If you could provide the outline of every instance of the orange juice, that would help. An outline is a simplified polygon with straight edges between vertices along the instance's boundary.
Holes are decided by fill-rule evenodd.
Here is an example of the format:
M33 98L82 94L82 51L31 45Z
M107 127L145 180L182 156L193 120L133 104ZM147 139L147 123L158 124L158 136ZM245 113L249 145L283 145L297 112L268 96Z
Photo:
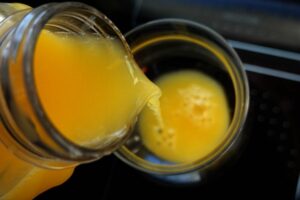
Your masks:
M108 141L115 140L122 136L137 115L149 100L151 107L157 103L160 92L159 88L149 81L125 52L118 41L110 38L103 38L90 35L81 36L59 33L53 33L43 30L36 44L34 59L34 73L36 89L42 106L53 125L68 139L78 144L92 147L96 147ZM73 173L73 168L62 170L48 170L35 167L17 158L0 144L0 199L31 199L46 190L65 181Z
M74 169L72 168L61 170L49 170L31 166L31 164L19 159L10 152L0 143L0 173L2 173L0 179L0 200L14 200L18 199L27 200L33 199L34 197L50 188L63 183L72 175Z
M37 44L35 58L35 74L37 90L42 104L48 116L55 126L71 140L81 144L90 145L96 144L109 137L119 137L118 133L122 133L132 121L151 97L160 94L159 89L147 79L130 58L127 57L124 51L120 46L119 42L112 39L98 38L91 36L84 39L80 36L71 36L64 34L57 35L44 31Z
M225 93L220 84L209 76L197 71L186 70L174 72L161 76L156 82L162 91L162 95L160 102L162 119L165 125L161 128L154 114L146 107L142 112L138 124L139 131L143 142L148 149L159 157L168 161L182 163L192 162L204 157L213 151L225 139L230 118L229 115L229 109Z

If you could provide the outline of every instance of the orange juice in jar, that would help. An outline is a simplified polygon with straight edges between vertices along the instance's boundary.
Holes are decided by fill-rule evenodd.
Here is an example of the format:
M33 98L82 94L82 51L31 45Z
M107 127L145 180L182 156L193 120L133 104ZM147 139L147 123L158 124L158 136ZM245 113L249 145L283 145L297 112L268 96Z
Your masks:
M0 135L0 199L32 199L40 193L54 186L62 183L70 177L76 165L96 160L110 153L120 146L127 138L139 112L148 104L154 109L160 95L159 88L149 81L135 63L133 59L127 44L119 31L110 20L97 10L84 4L71 2L48 4L33 9L25 5L0 3L1 22L0 29L1 44L0 49L1 62L0 67L0 110L1 114Z

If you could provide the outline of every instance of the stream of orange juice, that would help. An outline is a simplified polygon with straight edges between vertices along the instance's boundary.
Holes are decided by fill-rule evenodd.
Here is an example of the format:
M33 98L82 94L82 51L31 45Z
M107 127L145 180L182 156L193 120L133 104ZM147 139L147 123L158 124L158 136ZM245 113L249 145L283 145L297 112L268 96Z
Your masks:
M66 137L73 142L90 147L98 147L103 142L117 140L126 131L142 108L149 102L152 107L160 96L160 89L149 81L126 53L120 43L114 39L91 36L81 36L59 33L52 33L45 30L41 34L36 45L34 60L34 71L35 83L41 104L52 124ZM71 175L74 169L58 170L48 170L35 167L15 157L0 144L0 199L32 199L40 193L67 180ZM5 195L1 194L1 188Z
M161 115L165 126L161 129L156 117L148 107L143 110L139 119L138 126L143 142L148 149L159 157L165 160L178 163L188 163L193 162L206 156L219 146L223 142L227 135L227 130L230 118L229 113L229 109L225 93L221 85L211 77L198 71L188 70L183 70L163 75L157 79L156 84L160 87L162 94L160 101Z

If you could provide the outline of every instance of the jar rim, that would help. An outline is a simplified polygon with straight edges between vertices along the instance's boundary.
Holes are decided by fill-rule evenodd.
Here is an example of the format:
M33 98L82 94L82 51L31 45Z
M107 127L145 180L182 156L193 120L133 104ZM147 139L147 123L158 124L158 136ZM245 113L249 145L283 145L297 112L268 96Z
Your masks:
M33 62L34 56L34 51L39 35L46 24L50 20L58 14L63 12L82 9L87 13L97 18L108 27L121 42L128 55L130 51L124 37L116 26L106 16L96 9L83 3L75 2L66 2L62 3L48 3L33 9L27 14L23 18L10 33L12 38L10 47L9 48L9 55L2 61L8 65L10 58L16 59L19 53L21 44L22 45L21 56L23 67L22 75L24 80L25 86L24 86L27 97L28 104L30 105L35 117L42 128L47 131L47 134L56 145L59 146L59 150L50 150L45 147L48 154L45 158L43 153L38 152L38 154L19 141L18 142L19 148L27 150L25 154L23 153L20 157L25 160L39 166L49 168L64 168L86 162L90 162L110 153L116 149L126 138L121 138L118 142L112 143L107 146L95 149L79 145L68 139L58 130L48 117L40 101L35 83L34 72L34 66ZM43 148L41 145L39 148Z

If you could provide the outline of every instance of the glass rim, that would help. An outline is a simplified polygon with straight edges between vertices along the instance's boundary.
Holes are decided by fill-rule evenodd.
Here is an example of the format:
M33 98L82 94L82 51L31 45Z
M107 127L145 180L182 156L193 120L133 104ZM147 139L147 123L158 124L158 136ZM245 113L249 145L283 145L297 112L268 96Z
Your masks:
M215 161L219 159L230 150L232 146L240 137L248 113L250 97L249 96L249 89L248 80L244 69L242 63L233 48L229 46L225 39L216 32L208 27L198 23L189 20L170 18L162 19L152 21L141 25L133 29L125 34L126 39L134 38L132 42L136 42L135 34L136 35L140 34L145 35L145 29L156 28L160 26L166 26L170 25L173 29L168 31L170 33L163 33L166 35L170 34L174 35L174 33L179 35L185 33L175 27L181 26L190 27L199 31L207 34L215 40L214 44L229 55L223 55L227 64L231 80L233 83L235 99L235 103L233 116L227 131L227 138L214 150L205 157L190 163L183 163L171 165L164 165L152 163L137 156L128 149L124 145L114 153L121 160L134 168L144 172L158 174L173 174L184 173L198 169L205 168ZM147 48L147 46L152 44L155 42L144 45L142 48ZM140 45L135 43L133 46L138 46ZM159 34L160 29L155 33ZM155 34L151 39L156 38ZM164 42L164 40L160 40L160 42ZM214 54L219 60L219 57ZM146 41L144 39L141 43Z

